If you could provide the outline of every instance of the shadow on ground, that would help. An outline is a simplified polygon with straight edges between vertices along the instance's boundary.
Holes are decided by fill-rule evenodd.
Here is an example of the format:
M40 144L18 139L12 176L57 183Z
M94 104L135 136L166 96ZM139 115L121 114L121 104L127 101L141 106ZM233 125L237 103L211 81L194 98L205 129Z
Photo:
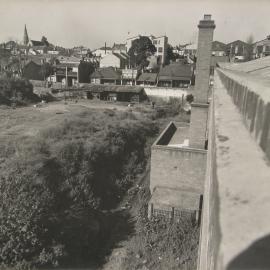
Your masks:
M251 245L244 251L231 261L227 268L227 270L245 270L243 269L250 270L269 270L270 268L270 235L267 236L262 238L256 241Z

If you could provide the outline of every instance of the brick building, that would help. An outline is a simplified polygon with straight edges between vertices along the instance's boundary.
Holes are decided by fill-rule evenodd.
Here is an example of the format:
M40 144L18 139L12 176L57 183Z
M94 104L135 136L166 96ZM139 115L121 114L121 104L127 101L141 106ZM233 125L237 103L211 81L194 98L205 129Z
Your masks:
M211 20L211 15L205 15L203 20L200 21L198 26L199 30L195 89L195 102L192 103L191 112L191 121L190 126L182 123L170 123L167 127L161 134L152 146L151 153L151 160L150 183L151 198L148 205L148 218L159 215L176 220L183 216L191 219L198 223L200 222L200 215L204 190L204 182L206 170L207 144L208 95L209 87L213 34L215 27L214 21Z

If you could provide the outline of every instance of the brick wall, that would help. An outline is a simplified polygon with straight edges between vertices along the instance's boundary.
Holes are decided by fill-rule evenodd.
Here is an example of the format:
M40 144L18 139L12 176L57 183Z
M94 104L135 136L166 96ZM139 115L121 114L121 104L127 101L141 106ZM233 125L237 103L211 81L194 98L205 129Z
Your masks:
M213 35L213 28L203 28L199 30L198 47L197 57L196 70L196 76L195 87L196 91L195 102L202 103L207 103L208 99L209 80L210 70L211 58L211 54Z
M205 149L206 133L207 120L208 108L207 104L208 102L209 80L210 75L211 55L213 37L213 33L215 26L214 21L211 20L211 16L205 16L203 21L202 19L198 26L199 30L198 45L197 57L196 70L195 93L195 102L192 107L191 114L190 137L190 147L194 148Z
M152 148L151 161L151 174L150 178L151 180L150 185L151 193L155 186L161 186L169 188L178 188L182 190L187 190L203 194L204 179L205 175L206 161L206 151L202 150L188 149L154 145Z

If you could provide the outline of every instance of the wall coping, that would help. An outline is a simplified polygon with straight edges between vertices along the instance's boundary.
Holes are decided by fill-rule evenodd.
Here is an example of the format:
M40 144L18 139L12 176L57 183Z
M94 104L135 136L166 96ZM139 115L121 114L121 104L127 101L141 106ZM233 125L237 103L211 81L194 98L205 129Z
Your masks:
M222 68L217 68L218 71L242 85L245 86L251 91L257 94L262 98L265 103L270 102L270 89L269 91L270 85L270 77L264 77L244 72Z

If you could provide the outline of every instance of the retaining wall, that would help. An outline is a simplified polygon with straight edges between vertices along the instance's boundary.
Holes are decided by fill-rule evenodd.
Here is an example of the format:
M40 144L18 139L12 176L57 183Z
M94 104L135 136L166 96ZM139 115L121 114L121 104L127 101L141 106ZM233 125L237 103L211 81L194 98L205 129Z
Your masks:
M203 206L198 266L199 270L270 269L270 199L269 134L269 122L270 80L262 77L256 77L240 72L218 69L215 79L214 89L210 108L209 131L209 136Z

